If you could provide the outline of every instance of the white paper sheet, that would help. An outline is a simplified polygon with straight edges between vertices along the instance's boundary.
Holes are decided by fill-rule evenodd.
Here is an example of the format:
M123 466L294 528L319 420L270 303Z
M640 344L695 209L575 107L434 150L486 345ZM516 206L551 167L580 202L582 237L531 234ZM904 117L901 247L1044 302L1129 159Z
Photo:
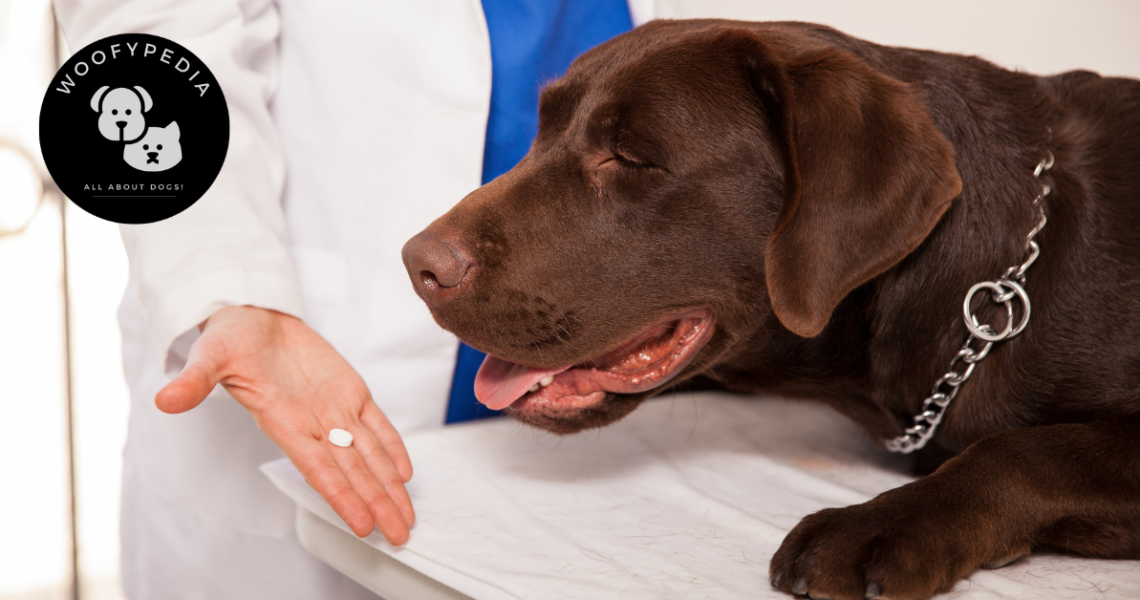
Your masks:
M647 403L626 419L606 429L560 438L505 419L455 426L405 437L416 473L408 488L419 519L406 546L394 549L376 532L364 541L407 565L475 599L662 599L790 598L769 588L767 563L788 531L804 516L820 509L860 503L912 479L899 473L903 461L886 453L855 425L829 409L808 403L705 393L667 396ZM1097 599L1140 598L1140 561L1099 561L1056 556L1034 556L996 571L979 571L940 598ZM340 520L286 460L264 465L263 469L293 500L347 531Z

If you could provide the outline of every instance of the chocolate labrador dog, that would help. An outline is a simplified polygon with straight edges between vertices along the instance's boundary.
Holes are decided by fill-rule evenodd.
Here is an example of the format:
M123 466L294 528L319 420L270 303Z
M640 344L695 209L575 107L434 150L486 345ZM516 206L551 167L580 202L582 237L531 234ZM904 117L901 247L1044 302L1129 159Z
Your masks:
M402 254L415 288L441 326L488 354L475 389L482 402L536 427L563 434L612 423L653 395L678 386L770 393L822 401L849 416L893 449L948 459L928 476L860 505L808 515L787 537L769 565L772 586L814 598L923 598L948 590L963 577L1037 551L1109 558L1140 558L1140 82L1080 71L1042 77L1002 69L978 58L879 46L815 24L702 21L655 21L589 51L541 94L539 133L530 152L512 171L477 190L407 243Z

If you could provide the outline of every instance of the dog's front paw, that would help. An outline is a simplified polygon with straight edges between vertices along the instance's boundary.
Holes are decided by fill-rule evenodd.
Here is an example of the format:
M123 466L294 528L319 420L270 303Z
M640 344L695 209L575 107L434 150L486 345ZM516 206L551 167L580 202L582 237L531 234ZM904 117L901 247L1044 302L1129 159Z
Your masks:
M998 543L992 523L967 507L947 506L956 503L920 498L916 501L908 498L901 488L862 505L821 511L804 518L785 539L771 561L770 572L772 585L782 591L815 599L924 599L951 589L955 583L980 567L999 567L1029 552L1029 545Z

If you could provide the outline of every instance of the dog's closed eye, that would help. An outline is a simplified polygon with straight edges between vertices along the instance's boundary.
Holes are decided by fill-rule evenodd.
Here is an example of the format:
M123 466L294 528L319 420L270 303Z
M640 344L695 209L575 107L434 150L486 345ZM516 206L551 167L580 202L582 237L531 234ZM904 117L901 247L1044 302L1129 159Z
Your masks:
M655 164L636 158L632 157L627 154L616 152L612 152L603 157L596 165L596 168L602 169L611 168L622 168L642 170L654 169L663 170Z
M656 168L656 166L652 164L629 156L625 154L615 153L613 159L616 162L624 166L634 168Z

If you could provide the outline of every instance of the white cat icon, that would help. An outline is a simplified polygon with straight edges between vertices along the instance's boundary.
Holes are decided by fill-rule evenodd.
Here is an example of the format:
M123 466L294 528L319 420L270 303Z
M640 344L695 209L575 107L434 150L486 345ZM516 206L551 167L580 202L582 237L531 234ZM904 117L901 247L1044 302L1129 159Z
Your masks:
M177 121L173 121L164 128L156 127L149 127L144 135L137 142L125 145L123 157L126 163L137 170L152 172L164 171L177 165L182 159L182 152L180 142L180 132Z

